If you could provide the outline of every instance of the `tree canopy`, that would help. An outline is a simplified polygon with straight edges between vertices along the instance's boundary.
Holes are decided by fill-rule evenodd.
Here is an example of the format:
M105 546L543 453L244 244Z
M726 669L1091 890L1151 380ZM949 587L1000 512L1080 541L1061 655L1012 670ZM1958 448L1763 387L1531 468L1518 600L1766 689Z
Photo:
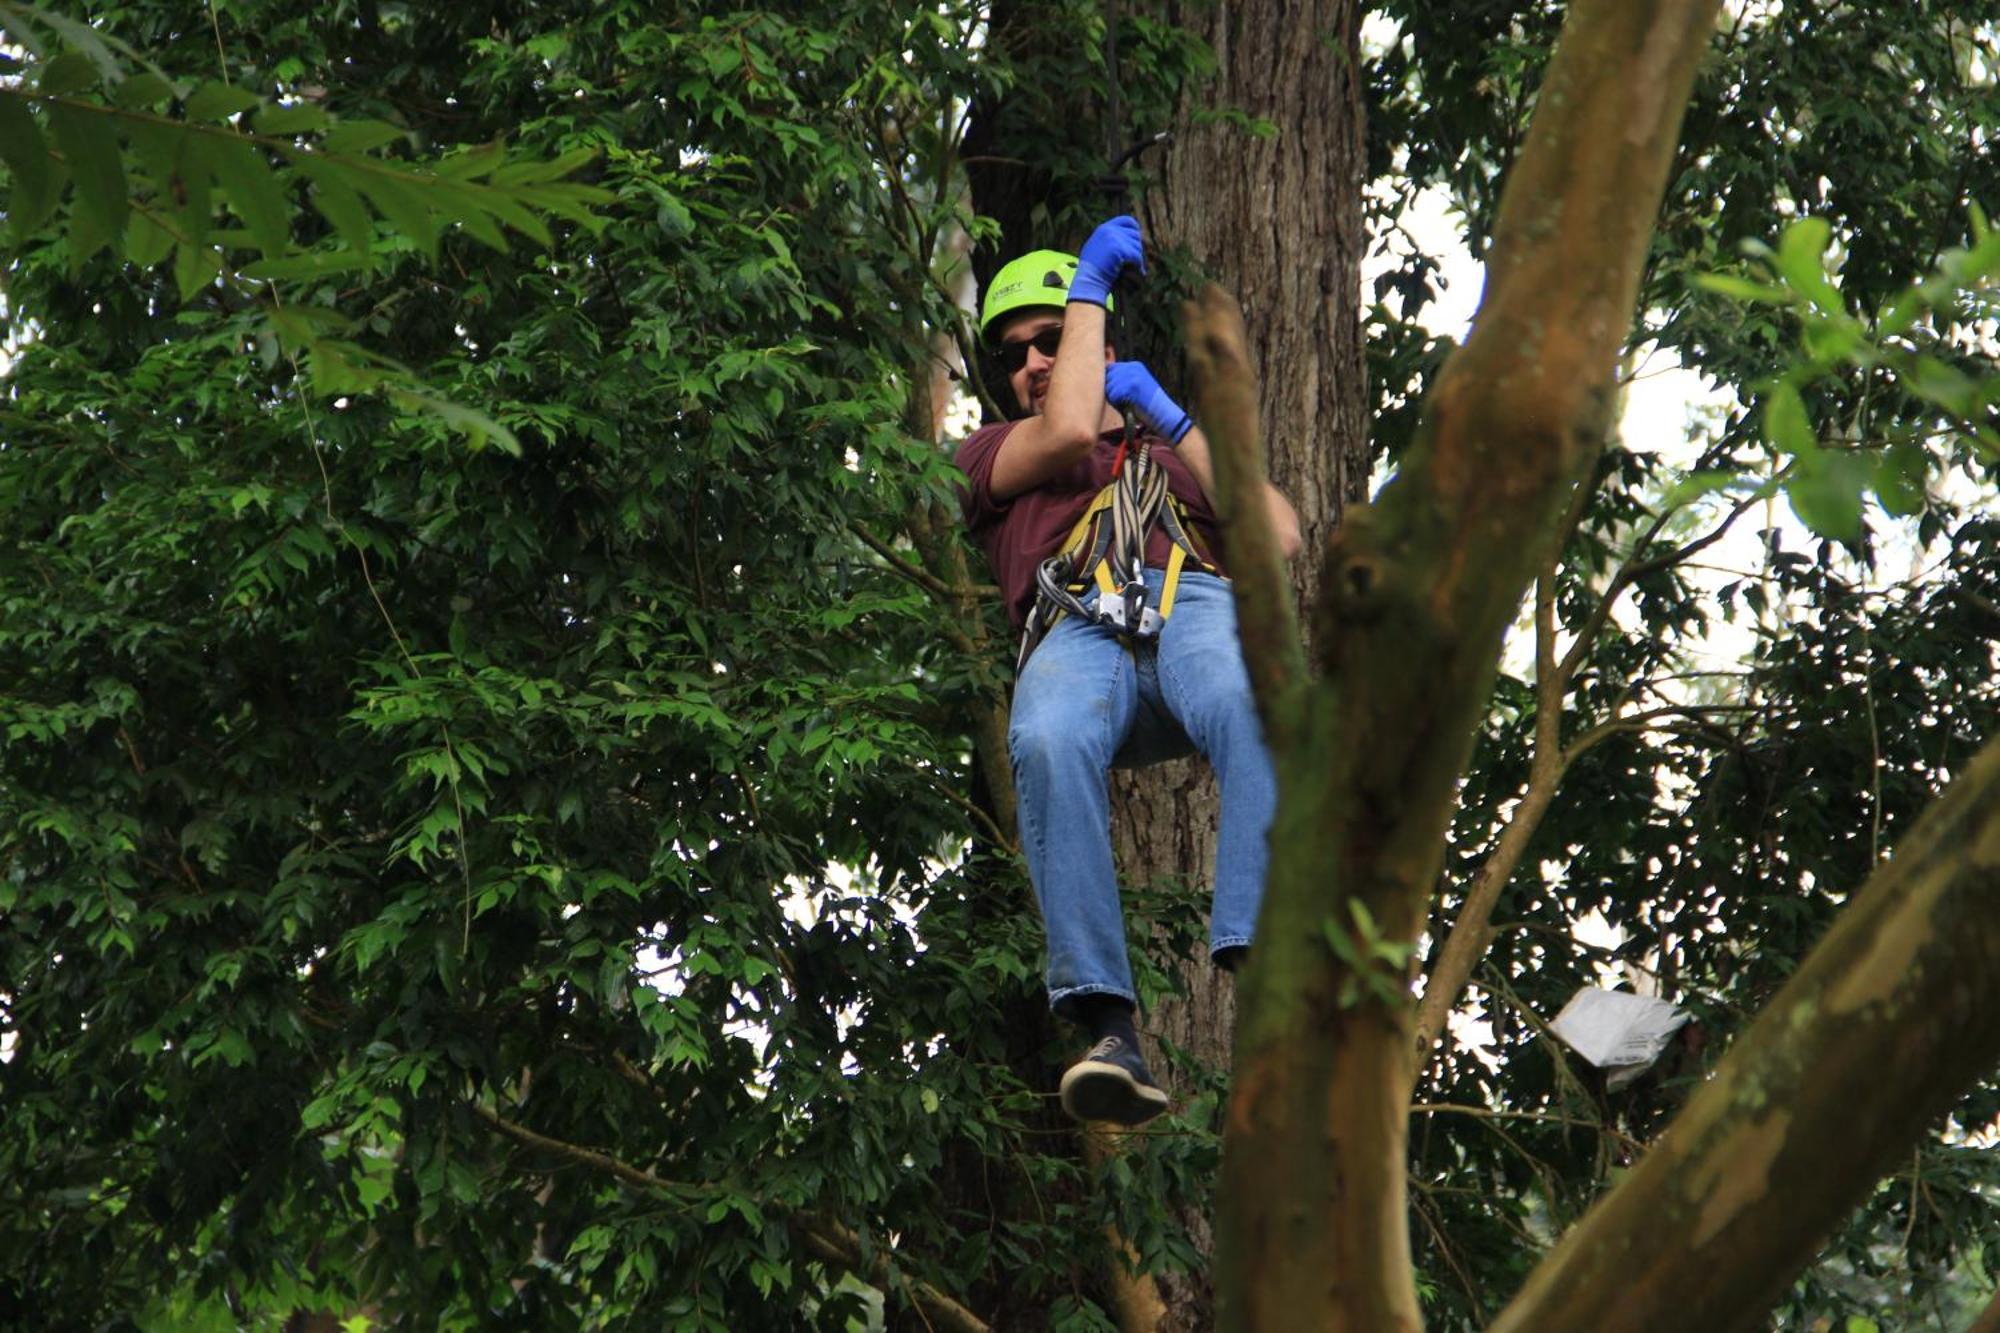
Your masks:
M1205 1265L1175 1206L1207 1204L1219 1155L1224 1070L1189 1070L1202 1093L1115 1159L1088 1160L1050 1105L1062 1040L1039 1014L1039 940L987 731L1011 655L977 561L958 540L949 458L933 436L937 377L980 374L958 302L964 253L1076 242L1098 199L1103 16L1097 5L678 5L129 0L75 16L2 5L6 375L0 453L0 1302L75 1327L276 1327L302 1312L449 1328L1110 1327L1105 1229L1149 1272ZM1488 1323L1559 1234L1624 1170L1994 727L2000 528L1989 516L1996 385L1991 334L2000 42L1981 3L1761 5L1732 5L1699 70L1630 334L1734 393L1679 459L1608 443L1579 492L1523 633L1547 636L1536 679L1502 672L1485 698L1418 970L1440 976L1449 937L1490 882L1465 1010L1492 1038L1439 1022L1410 1134L1411 1231L1425 1316L1440 1329ZM1372 222L1385 239L1417 191L1442 190L1484 253L1563 9L1523 0L1462 8L1389 3L1366 59ZM1783 1299L1786 1320L1962 1321L1992 1287L1995 1083L1962 1098ZM1635 974L1699 1019L1671 1068L1614 1093L1545 1032L1572 990ZM1375 442L1386 471L1412 457L1418 408L1449 348L1420 326L1436 259L1416 253L1384 271L1365 305ZM1177 113L1262 128L1201 96L1213 53L1143 9L1123 26L1128 123L1148 129ZM1133 886L1147 996L1185 986L1201 931L1198 884ZM1046 205L1019 219L971 216L967 177L997 162L1031 164ZM1762 526L1752 564L1712 578L1710 534ZM1699 646L1727 624L1751 647L1719 669Z

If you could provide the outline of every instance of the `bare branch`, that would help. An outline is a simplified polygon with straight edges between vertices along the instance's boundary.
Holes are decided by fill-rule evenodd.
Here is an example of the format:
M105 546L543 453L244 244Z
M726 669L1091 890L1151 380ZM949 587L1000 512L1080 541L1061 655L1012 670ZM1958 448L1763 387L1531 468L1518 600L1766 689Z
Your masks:
M759 1208L782 1215L811 1252L881 1287L900 1284L927 1319L955 1333L991 1333L986 1323L929 1284L897 1273L886 1251L878 1249L872 1257L865 1257L857 1235L836 1221L759 1199ZM717 1186L670 1181L603 1152L543 1135L507 1119L480 1103L468 1102L469 1109L495 1131L520 1144L603 1172L634 1188L681 1198L713 1198L725 1192Z
M849 531L886 561L894 571L942 599L955 602L968 598L998 597L999 589L993 585L953 586L906 559L887 543L870 533L858 523L849 523Z
M1665 554L1644 560L1636 559L1636 553L1650 545L1677 509L1664 509L1633 547L1634 556L1621 567L1580 629L1561 665L1561 675L1565 682L1572 677L1589 651L1590 646L1608 619L1618 598L1626 588L1645 576L1683 563L1721 539L1744 513L1761 500L1759 495L1744 497L1712 531Z
M1676 705L1664 706L1635 714L1614 717L1586 731L1564 750L1564 763L1568 764L1612 735L1655 730L1680 730L1656 725L1670 719L1701 718L1720 715L1753 714L1764 711L1757 705Z
M1508 1111L1457 1103L1412 1103L1409 1109L1412 1115L1458 1114L1474 1118L1494 1120L1514 1119L1589 1129L1616 1140L1622 1146L1636 1154L1643 1151L1646 1144L1608 1124L1579 1117L1543 1112Z
M1527 787L1493 852L1481 866L1467 890L1458 915L1428 975L1416 1016L1416 1050L1420 1068L1444 1030L1449 1015L1495 936L1491 915L1546 813L1572 756L1558 747L1550 748L1538 744Z
M954 790L947 784L938 784L936 790L948 801L964 810L979 822L996 845L1010 855L1019 857L1020 852L1017 842L1007 834L993 816L970 800Z

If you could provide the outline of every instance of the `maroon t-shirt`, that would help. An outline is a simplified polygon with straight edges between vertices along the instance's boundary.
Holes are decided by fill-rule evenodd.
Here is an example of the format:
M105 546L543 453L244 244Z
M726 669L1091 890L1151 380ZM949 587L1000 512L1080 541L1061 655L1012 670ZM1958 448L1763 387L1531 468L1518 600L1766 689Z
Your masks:
M1059 552L1093 499L1110 482L1122 432L1114 430L1100 436L1088 458L1008 500L995 501L991 491L992 466L1007 435L1019 422L1004 422L980 428L959 445L955 460L970 482L962 497L964 514L974 536L985 551L1016 629L1023 627L1036 593L1035 574L1042 561ZM1151 459L1165 467L1171 493L1178 501L1197 550L1213 563L1219 560L1217 517L1191 472L1164 440L1154 437ZM1147 565L1165 568L1172 548L1171 541L1157 525L1148 538Z

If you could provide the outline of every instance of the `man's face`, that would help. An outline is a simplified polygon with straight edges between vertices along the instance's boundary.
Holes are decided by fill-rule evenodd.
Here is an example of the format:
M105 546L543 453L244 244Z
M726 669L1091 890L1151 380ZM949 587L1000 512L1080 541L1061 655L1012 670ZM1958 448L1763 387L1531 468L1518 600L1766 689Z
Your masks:
M1020 364L1009 369L1008 382L1020 407L1029 415L1039 415L1044 410L1050 371L1054 363L1054 338L1042 336L1053 331L1058 337L1063 322L1060 312L1052 310L1029 310L1017 316L1002 328L999 342L1005 357L1023 356ZM1033 345L1038 338L1044 346Z

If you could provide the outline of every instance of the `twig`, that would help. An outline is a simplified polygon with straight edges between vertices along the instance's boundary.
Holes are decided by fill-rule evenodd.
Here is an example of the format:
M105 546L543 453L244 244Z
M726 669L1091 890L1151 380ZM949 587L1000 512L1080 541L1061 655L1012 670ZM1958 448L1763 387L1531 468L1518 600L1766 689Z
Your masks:
M895 1272L886 1252L878 1251L872 1259L864 1259L858 1237L836 1221L765 1200L754 1200L760 1208L782 1215L812 1253L882 1287L897 1281L926 1320L955 1333L990 1333L989 1326L961 1305L927 1283ZM670 1181L603 1152L542 1135L504 1118L490 1108L472 1101L468 1108L497 1132L519 1144L594 1168L638 1189L666 1194L680 1198L712 1198L725 1192L720 1186Z
M1645 1143L1607 1124L1578 1117L1539 1112L1498 1110L1463 1104L1445 1103L1413 1103L1409 1108L1411 1115L1460 1114L1476 1118L1528 1120L1593 1130L1613 1139L1635 1153L1645 1151Z
M1011 855L1017 857L1021 854L1018 844L1004 832L990 814L966 797L944 784L938 784L936 790L951 803L966 811L979 821L995 844ZM918 771L911 765L913 771Z
M977 585L954 587L899 555L894 549L856 523L849 523L849 531L879 555L898 573L942 599L955 602L968 598L999 597L1000 590L995 585Z
M1560 676L1566 682L1573 677L1624 589L1648 574L1683 563L1722 538L1736 522L1760 497L1753 495L1741 500L1715 528L1703 536L1660 556L1645 560L1630 559L1621 567L1585 621L1560 666ZM1662 511L1633 548L1635 553L1652 542L1677 509L1670 508Z
M1459 1262L1421 1195L1412 1198L1413 1206L1429 1232L1438 1251L1443 1257L1464 1290L1470 1307L1476 1314L1481 1313L1482 1303L1469 1275Z

